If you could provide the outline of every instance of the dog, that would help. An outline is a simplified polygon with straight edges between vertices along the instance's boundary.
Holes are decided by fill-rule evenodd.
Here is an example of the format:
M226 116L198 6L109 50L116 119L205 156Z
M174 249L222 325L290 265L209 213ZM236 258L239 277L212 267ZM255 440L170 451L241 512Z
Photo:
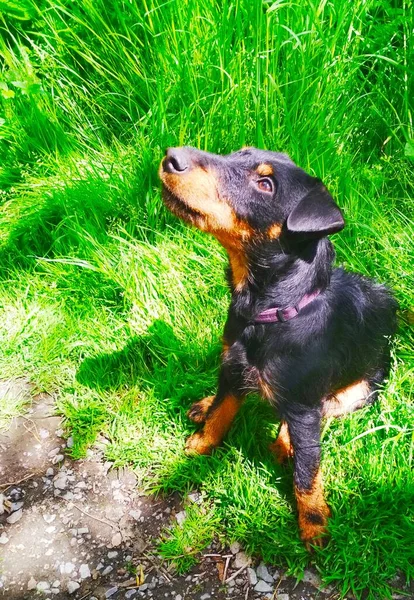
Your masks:
M229 258L228 280L231 293L231 301L224 330L222 355L217 393L193 404L188 413L189 419L204 426L187 440L187 452L208 454L223 441L245 396L256 391L275 408L281 423L277 439L270 447L277 461L282 464L291 457L294 461L294 487L297 504L300 535L307 549L324 544L330 510L325 500L320 467L320 434L322 417L343 415L373 402L389 369L390 357L389 342L395 331L397 304L389 290L370 279L332 266L335 254L328 236L341 231L345 224L341 211L320 179L311 176L300 168L285 154L248 148L222 156L187 147L168 149L161 163L159 173L163 186L163 200L169 210L184 221L212 235L224 246Z

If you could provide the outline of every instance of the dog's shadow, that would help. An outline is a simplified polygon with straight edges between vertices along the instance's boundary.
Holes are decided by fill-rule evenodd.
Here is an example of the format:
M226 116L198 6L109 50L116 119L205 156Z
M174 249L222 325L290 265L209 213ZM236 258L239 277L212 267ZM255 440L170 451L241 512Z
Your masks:
M207 347L201 348L194 344L190 347L177 338L172 328L161 320L155 320L144 335L131 338L121 351L102 354L84 359L80 366L76 375L77 381L83 385L103 392L136 386L151 393L165 408L169 419L181 421L188 425L188 435L198 428L185 416L192 403L214 392L220 361L221 348L219 341L207 343ZM253 463L274 465L268 447L274 433L276 418L274 409L254 396L250 396L243 404L223 447L218 452L225 452L234 447ZM177 462L176 473L172 475L172 480L179 480L189 468L189 460L194 471L205 470L210 459L197 456L185 457L183 440L182 460ZM275 474L280 476L286 471L274 464ZM218 461L210 461L212 469L220 469Z

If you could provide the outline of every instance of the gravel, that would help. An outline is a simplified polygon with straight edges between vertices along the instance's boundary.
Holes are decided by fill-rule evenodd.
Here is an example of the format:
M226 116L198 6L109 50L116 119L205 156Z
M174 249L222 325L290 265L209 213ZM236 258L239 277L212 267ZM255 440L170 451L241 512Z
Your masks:
M256 571L257 577L262 580L268 583L273 583L274 580L272 576L269 572L267 568L262 561L257 568Z

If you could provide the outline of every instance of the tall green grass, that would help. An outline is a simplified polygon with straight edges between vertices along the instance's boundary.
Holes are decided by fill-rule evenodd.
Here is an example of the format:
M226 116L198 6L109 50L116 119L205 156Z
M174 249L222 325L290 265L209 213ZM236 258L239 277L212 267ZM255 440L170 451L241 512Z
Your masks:
M215 533L227 541L237 539L250 551L299 575L309 560L314 561L324 580L335 582L344 594L350 590L358 597L389 598L395 574L412 575L414 536L412 517L414 486L412 473L414 364L412 332L405 311L413 308L413 120L413 0L339 0L312 2L229 0L134 1L2 0L1 7L0 224L0 361L2 378L28 376L38 390L53 391L74 440L73 456L80 456L100 431L109 438L108 456L118 464L133 464L147 489L164 493L200 488L204 496L203 506L191 508L183 529L175 528L160 541L161 552L183 570ZM157 167L166 146L185 144L223 153L249 144L288 152L299 165L322 178L345 211L347 227L335 240L339 263L388 283L395 291L402 309L401 327L394 347L393 368L380 404L340 421L327 422L324 432L324 469L328 499L333 509L330 544L310 559L298 541L290 474L272 464L266 447L275 434L275 417L266 405L251 397L223 447L210 458L186 459L181 448L192 427L184 415L191 402L214 391L220 348L219 340L229 300L223 277L225 257L213 240L180 224L161 206Z

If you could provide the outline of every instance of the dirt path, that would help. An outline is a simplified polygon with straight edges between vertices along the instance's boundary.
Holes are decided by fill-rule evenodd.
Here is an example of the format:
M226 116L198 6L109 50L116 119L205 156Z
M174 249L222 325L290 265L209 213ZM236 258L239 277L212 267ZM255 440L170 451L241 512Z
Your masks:
M27 415L14 420L9 430L0 435L0 596L12 600L48 597L58 600L72 598L77 600L145 598L181 600L208 600L212 598L242 600L250 599L309 600L338 597L332 590L317 591L318 579L315 572L306 571L304 581L295 587L295 580L269 566L251 564L238 544L224 550L214 542L202 558L198 566L184 576L177 576L157 556L154 543L161 531L175 519L185 518L185 509L177 496L162 500L146 497L140 492L133 471L113 469L104 459L99 449L90 450L85 460L73 461L64 454L71 440L64 440L59 417L54 415L54 402L51 396L43 394L35 398ZM20 380L15 386L15 393L30 395L30 387Z

